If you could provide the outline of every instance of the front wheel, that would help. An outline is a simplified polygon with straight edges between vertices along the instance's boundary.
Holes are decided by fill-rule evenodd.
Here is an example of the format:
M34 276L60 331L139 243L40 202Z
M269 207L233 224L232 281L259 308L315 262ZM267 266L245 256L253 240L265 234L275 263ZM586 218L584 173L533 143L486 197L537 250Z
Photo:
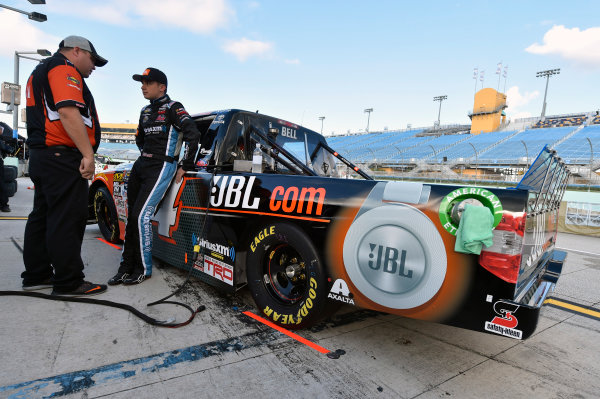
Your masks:
M327 282L322 262L313 244L303 231L297 227L286 223L273 223L256 232L249 245L246 268L248 284L254 300L260 311L276 324L291 329L298 329L310 326L329 313Z
M94 209L98 225L103 236L106 240L112 243L120 243L120 233L118 221L118 216L114 202L107 188L101 186L96 192L94 196Z

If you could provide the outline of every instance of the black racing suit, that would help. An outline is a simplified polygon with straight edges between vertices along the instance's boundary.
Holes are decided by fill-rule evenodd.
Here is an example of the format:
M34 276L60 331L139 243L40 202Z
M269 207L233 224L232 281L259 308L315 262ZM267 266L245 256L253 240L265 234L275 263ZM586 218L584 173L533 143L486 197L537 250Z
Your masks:
M119 272L134 275L150 276L152 272L152 231L151 220L158 204L164 195L177 170L177 159L184 140L187 144L181 165L185 171L194 170L200 135L195 124L181 103L172 101L167 94L155 100L151 100L150 104L142 109L136 135L136 142L142 154L132 167L128 182L127 193L128 213L125 240Z

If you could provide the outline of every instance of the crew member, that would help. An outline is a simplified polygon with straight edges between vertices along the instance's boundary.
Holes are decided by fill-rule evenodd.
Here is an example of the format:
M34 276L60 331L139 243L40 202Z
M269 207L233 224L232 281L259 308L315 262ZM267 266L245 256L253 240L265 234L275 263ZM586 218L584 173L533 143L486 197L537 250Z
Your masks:
M132 167L127 187L128 218L125 233L125 239L121 262L117 274L108 281L108 285L125 284L139 284L152 275L152 227L150 221L158 204L164 195L174 175L178 184L187 170L193 170L200 136L195 124L181 103L172 101L167 94L167 77L163 72L155 68L148 68L141 74L132 75L133 79L142 83L141 88L143 96L151 102L142 109L136 135L136 143L142 153ZM177 162L183 141L187 142L182 161L178 166Z
M26 90L26 105L29 154L29 175L35 186L33 209L28 218L25 230L23 259L26 271L22 273L23 289L30 290L53 287L52 295L85 296L106 292L107 286L84 281L84 266L81 256L81 247L88 215L88 180L93 178L95 169L94 154L100 142L101 131L93 97L84 80L98 67L104 66L108 61L99 55L90 41L80 36L69 36L60 42L58 51L51 57L40 62L28 79Z
M3 158L8 155L14 152L14 148L10 145L10 141L17 141L12 138L12 129L7 125L3 122L0 122L0 212L12 212L8 204L8 194L3 174L4 172L4 162Z

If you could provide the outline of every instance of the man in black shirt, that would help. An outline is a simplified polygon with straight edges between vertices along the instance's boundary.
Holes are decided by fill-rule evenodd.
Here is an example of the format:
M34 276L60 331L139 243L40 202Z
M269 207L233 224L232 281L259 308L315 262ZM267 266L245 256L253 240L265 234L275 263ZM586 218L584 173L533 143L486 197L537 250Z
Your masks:
M151 103L142 109L136 135L136 142L142 154L134 163L129 177L127 190L128 218L125 233L125 239L121 262L117 274L108 281L108 285L125 284L139 284L152 275L152 233L151 218L174 176L179 183L186 171L193 170L200 136L195 124L181 103L171 100L167 94L167 76L161 71L154 68L147 68L142 75L132 75L133 79L142 83L142 93ZM178 166L177 161L183 141L187 143L182 162Z

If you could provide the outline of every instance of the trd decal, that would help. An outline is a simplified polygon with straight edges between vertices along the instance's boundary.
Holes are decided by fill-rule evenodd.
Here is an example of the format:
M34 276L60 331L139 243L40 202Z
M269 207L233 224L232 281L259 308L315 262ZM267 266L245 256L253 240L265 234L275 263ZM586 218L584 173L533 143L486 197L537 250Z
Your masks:
M498 316L494 317L491 322L485 322L485 330L513 338L521 339L522 335L522 331L514 328L518 326L518 320L515 315L515 314L519 307L520 306L502 301L499 301L494 304L493 309Z
M202 260L200 257L194 264L193 267L198 270L229 285L233 286L233 267L230 265L213 258L205 255Z

